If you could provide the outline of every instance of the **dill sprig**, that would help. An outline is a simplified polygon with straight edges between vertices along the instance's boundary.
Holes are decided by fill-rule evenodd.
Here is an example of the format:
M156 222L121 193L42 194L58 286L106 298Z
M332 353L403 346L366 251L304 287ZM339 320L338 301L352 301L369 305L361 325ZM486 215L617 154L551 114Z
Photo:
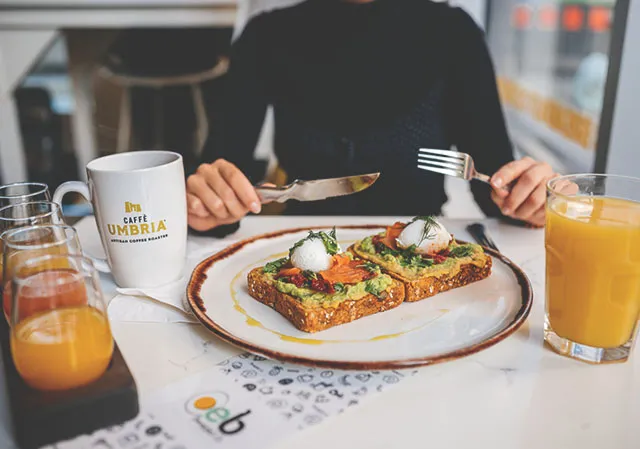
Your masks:
M435 236L434 231L440 228L440 225L433 216L417 216L412 219L410 223L420 220L424 220L424 225L421 236L418 246L424 242L424 240L429 239Z

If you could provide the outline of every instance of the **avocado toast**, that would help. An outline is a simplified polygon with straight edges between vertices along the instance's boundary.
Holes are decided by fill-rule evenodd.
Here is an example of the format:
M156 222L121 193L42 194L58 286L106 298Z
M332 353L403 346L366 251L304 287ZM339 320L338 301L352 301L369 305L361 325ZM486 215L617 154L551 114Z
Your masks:
M383 271L404 284L405 290L405 301L412 302L433 296L438 293L460 287L488 277L491 273L492 261L480 245L468 243L460 244L431 216L416 217L408 223L396 223L379 234L367 237L348 248L356 257L370 261L381 267Z
M404 298L404 289L402 283L387 274L382 273L379 267L373 263L355 258L352 253L341 253L336 238L335 229L329 233L321 232L310 232L306 238L299 241L290 249L289 256L268 263L264 266L253 269L248 275L249 294L255 299L273 308L290 321L299 330L312 333L355 320L359 318L399 306Z

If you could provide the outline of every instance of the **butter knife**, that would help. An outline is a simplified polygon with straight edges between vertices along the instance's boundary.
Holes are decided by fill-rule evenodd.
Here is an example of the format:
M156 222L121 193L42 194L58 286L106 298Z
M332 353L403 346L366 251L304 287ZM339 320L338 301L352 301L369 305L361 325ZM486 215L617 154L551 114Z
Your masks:
M474 239L479 244L487 247L499 252L499 250L497 246L489 234L484 224L480 223L472 223L465 228Z
M272 187L261 184L256 186L256 191L261 199L262 203L271 202L275 202L282 203L289 200L308 201L316 201L334 197L347 195L359 192L368 188L379 178L380 173L371 173L369 174L357 175L345 177L314 180L306 181L300 180L296 180L289 184L284 186Z

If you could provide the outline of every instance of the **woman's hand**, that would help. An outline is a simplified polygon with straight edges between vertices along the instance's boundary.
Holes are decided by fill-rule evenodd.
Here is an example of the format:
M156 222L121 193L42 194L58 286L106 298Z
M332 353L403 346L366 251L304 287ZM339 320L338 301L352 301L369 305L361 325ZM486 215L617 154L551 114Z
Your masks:
M221 225L234 223L238 221L250 212L258 214L261 210L261 202L252 184L242 172L233 164L223 159L219 159L210 164L201 164L196 173L188 177L186 185L187 191L188 222L189 226L198 231L205 231Z
M547 163L536 161L528 157L508 163L498 170L491 178L491 184L494 188L491 195L493 200L498 206L504 215L523 221L535 226L544 226L545 218L546 182L557 175ZM503 187L513 183L510 191L503 189Z

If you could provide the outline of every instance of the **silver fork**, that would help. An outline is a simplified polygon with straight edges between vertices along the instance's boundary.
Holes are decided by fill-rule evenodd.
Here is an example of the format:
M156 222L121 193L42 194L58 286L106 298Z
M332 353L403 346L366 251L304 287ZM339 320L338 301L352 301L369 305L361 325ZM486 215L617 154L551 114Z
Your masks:
M418 154L418 168L425 170L470 180L475 179L490 184L490 176L478 172L475 168L473 158L468 154L449 150L420 148Z

